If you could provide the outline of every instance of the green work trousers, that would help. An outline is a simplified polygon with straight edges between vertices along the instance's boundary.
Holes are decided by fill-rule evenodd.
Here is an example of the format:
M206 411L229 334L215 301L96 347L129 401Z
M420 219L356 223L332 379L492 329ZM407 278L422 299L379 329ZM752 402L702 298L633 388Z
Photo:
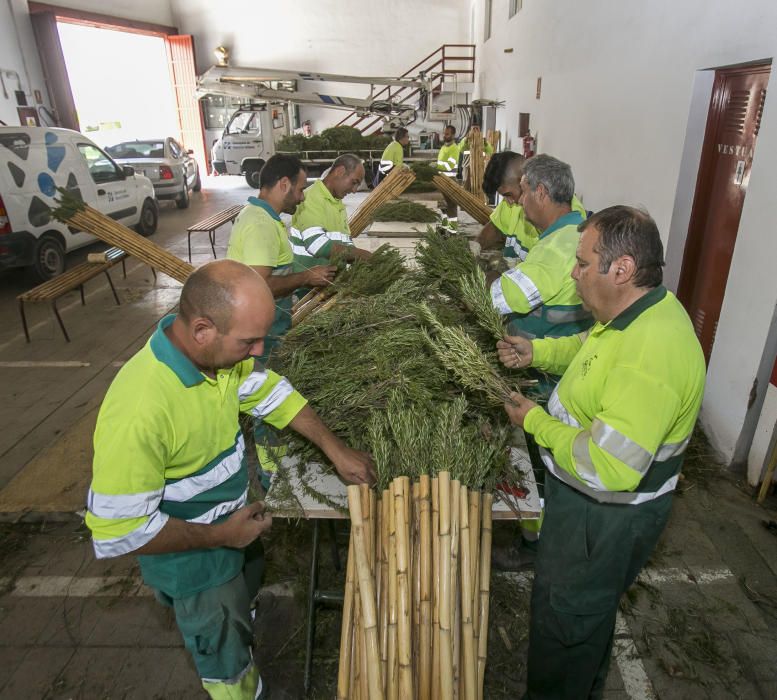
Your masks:
M255 697L259 675L253 661L252 650L254 636L250 609L252 602L262 583L264 571L264 557L261 543L259 539L246 550L246 561L242 572L226 583L183 598L172 598L161 591L155 591L158 600L173 609L185 645L192 657L205 689L214 700L251 700Z
M621 595L627 590L648 560L667 521L671 505L671 493L639 505L621 505L603 504L586 497L548 473L545 486L545 514L535 567L535 577L532 591L526 700L578 700L602 697L610 660L617 609Z

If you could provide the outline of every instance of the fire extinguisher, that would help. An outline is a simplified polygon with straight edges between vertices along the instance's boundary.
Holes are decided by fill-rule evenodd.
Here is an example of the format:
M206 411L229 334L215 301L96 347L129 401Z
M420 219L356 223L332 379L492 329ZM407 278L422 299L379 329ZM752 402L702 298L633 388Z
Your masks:
M535 155L535 151L536 141L535 139L527 129L526 135L522 138L523 150L523 156L528 159Z

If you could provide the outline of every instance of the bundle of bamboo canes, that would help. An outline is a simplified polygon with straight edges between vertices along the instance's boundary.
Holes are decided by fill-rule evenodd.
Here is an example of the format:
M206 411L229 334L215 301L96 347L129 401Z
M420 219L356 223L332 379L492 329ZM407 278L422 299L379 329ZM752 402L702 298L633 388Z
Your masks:
M479 199L449 178L437 175L432 179L433 183L438 189L443 194L454 201L480 224L485 225L488 221L492 211L481 199Z
M377 500L376 493L364 485L347 488L351 527L340 647L337 698L421 700L428 698L482 700L486 659L489 610L492 495L468 489L444 471L433 477L423 475L413 484L407 476L397 477Z
M486 140L492 147L495 152L499 150L499 145L501 138L501 130L488 130L486 134Z
M399 196L416 178L415 174L411 169L395 167L365 199L349 220L350 235L352 239L361 234L372 221L374 214L380 207ZM330 299L328 308L335 303L325 290L312 290L294 305L292 309L292 326L295 326L311 314L324 309L325 300Z
M469 178L469 188L471 193L480 201L484 201L485 197L482 188L485 165L485 160L483 135L479 128L473 128L467 136L470 153Z
M77 199L65 190L61 190L62 197L58 208L52 211L52 216L69 225L92 234L111 245L116 246L152 267L183 283L194 270L193 266L187 263L163 248Z

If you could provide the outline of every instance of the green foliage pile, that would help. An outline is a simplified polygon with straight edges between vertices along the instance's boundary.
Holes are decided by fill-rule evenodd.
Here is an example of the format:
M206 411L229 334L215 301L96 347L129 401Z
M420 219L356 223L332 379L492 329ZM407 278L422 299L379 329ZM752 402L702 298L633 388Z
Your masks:
M413 222L426 223L436 223L439 218L437 214L427 206L419 203L406 200L396 200L383 205L376 210L373 219L380 222L385 221Z
M510 426L502 404L524 375L498 368L492 331L485 329L482 319L461 301L461 293L451 296L444 290L451 282L448 269L472 269L478 266L467 246L445 246L430 232L418 270L405 271L381 293L357 293L357 289L367 289L352 281L348 297L328 310L315 314L293 329L285 338L270 366L287 377L317 410L329 427L352 447L370 451L375 459L380 489L400 474L413 476L447 470L470 488L491 488L506 468ZM289 433L290 450L304 461L327 461L313 446ZM387 251L379 268L394 269Z
M413 162L409 164L416 176L416 180L404 191L411 193L418 193L435 192L437 189L431 180L438 172L434 166L428 162Z
M357 129L347 126L336 126L324 130L321 134L308 137L298 134L281 137L276 144L277 151L296 153L303 151L311 151L310 157L325 157L333 155L325 151L339 151L350 152L365 156L369 150L382 150L391 141L391 137L382 135L373 135L365 136Z

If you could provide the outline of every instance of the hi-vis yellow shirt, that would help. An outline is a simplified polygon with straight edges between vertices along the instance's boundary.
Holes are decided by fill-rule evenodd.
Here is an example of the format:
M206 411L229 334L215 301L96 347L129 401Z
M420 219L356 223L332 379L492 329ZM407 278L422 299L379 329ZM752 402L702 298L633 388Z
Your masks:
M650 501L674 490L702 401L706 371L704 357L690 319L676 297L661 286L647 293L607 324L596 323L587 333L561 338L533 340L533 366L562 376L548 403L547 412L539 406L529 411L523 426L542 447L542 460L555 477L599 502L632 505Z
M165 333L175 316L164 317L149 342L121 369L111 385L101 407L94 436L93 477L89 493L86 523L92 532L94 549L98 558L113 557L133 552L153 539L171 516L193 523L209 524L221 521L247 502L248 477L244 456L244 442L237 418L242 411L277 428L284 428L307 403L282 376L260 369L252 357L211 378L201 373L170 341ZM175 598L184 597L231 580L243 567L243 550L222 547L164 554L138 556L145 583Z

